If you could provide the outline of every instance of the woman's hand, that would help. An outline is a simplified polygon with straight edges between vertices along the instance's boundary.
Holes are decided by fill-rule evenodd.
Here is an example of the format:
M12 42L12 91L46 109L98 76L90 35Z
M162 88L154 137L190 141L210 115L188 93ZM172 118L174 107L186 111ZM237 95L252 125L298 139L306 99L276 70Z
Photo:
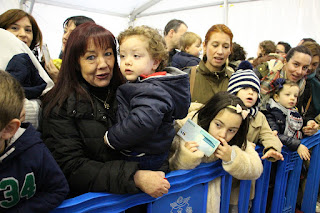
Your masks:
M297 151L299 155L302 160L310 160L310 153L308 149L305 145L301 144L300 144L297 150Z
M165 177L165 173L161 171L140 170L139 170L135 173L134 177L134 181L137 187L141 189L142 191L155 198L160 197L167 193L170 187L170 184Z
M283 162L284 158L283 155L279 152L275 150L272 148L271 148L260 158L262 159L266 159L271 157L275 159L276 160L282 160Z
M215 154L215 156L224 161L227 162L231 161L231 157L232 147L227 143L225 139L221 138L218 139L221 143L217 148L214 154Z
M302 130L305 135L310 136L314 134L318 131L319 127L319 123L318 125L314 120L310 120L306 123L308 124L302 128Z
M185 147L192 152L194 152L198 150L198 146L199 146L197 142L193 141L188 141L190 142L185 142Z
M49 75L53 81L55 84L56 82L58 77L59 71L54 64L52 60L50 60L49 63L45 63L45 68Z

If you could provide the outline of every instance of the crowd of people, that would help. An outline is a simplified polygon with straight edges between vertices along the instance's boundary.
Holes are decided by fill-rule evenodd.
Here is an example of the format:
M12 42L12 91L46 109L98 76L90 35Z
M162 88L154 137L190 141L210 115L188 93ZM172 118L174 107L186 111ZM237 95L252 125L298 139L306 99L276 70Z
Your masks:
M281 152L283 145L294 151L305 161L310 161L310 150L300 142L302 138L313 135L319 130L320 116L320 67L320 46L315 40L305 38L294 48L285 42L262 41L258 47L257 57L250 62L243 47L233 41L233 32L225 24L216 24L208 29L203 42L200 36L193 32L189 32L186 22L175 19L168 22L162 36L156 29L143 25L126 29L116 37L89 17L81 16L68 17L63 24L64 33L59 59L44 59L42 33L35 20L30 14L18 9L11 9L0 15L1 58L0 63L0 173L2 188L7 190L0 192L0 211L18 211L22 209L32 212L48 212L58 206L63 200L88 192L106 192L119 194L144 192L155 198L162 196L170 191L170 184L164 176L170 171L181 169L192 169L201 164L221 159L223 169L233 176L233 181L229 212L238 212L239 180L248 179L252 180L249 209L254 197L255 180L259 178L263 171L262 160L276 161L284 160ZM220 141L220 145L211 156L207 156L199 149L199 141L185 141L175 133L190 119ZM221 180L217 178L209 182L207 212L219 212ZM144 212L145 205L130 208L127 212ZM256 143L264 147L261 159L255 149Z

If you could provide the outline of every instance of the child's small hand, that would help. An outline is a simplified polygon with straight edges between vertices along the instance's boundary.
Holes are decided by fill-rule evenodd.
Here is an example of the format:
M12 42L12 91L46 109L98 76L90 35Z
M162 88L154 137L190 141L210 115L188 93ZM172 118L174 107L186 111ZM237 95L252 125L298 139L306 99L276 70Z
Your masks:
M305 145L301 144L300 144L297 150L297 152L302 160L310 160L310 153L308 149Z
M271 157L275 159L276 160L282 160L283 162L284 158L283 155L272 148L268 150L261 158L262 159L266 159Z
M198 146L199 146L197 142L193 141L190 141L185 143L185 147L192 152L194 152L198 150Z
M320 124L317 124L314 120L310 120L306 123L308 124L302 128L303 133L308 136L310 136L314 134L318 131L319 125Z
M232 147L227 143L225 139L221 138L219 138L219 140L221 143L217 148L214 154L215 154L215 156L222 160L226 162L229 162L231 159Z
M273 136L277 136L278 135L278 131L276 130L274 130L271 132L275 135Z

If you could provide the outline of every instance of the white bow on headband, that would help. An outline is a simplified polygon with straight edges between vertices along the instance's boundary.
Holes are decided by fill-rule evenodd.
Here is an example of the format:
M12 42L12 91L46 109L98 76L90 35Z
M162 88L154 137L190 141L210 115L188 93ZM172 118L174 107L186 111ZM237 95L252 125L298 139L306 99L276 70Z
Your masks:
M241 114L242 118L244 119L248 116L249 112L249 110L243 110L241 106L238 104L236 106L232 106L232 105L227 106L227 107L235 110L237 112L235 113Z

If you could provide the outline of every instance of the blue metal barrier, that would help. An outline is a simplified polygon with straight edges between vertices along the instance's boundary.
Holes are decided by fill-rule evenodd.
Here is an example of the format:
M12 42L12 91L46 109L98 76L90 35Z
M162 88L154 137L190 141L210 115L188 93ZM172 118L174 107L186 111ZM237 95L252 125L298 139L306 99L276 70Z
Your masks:
M302 206L301 210L306 213L313 212L315 212L316 205L318 194L320 178L320 131L318 131L317 135L307 138L303 140L303 144L310 148L308 149L313 148L309 167L306 184L305 191L303 198Z
M127 209L134 206L148 203L148 213L181 212L206 212L206 206L208 182L216 178L221 177L221 196L220 213L228 212L232 181L232 177L224 171L221 165L221 160L216 162L200 165L196 168L191 170L181 170L170 172L166 176L171 185L169 193L159 198L153 198L144 193L129 195L119 195L107 193L88 193L66 200L58 207L52 213L81 212L92 212L97 213L101 212L116 213L123 212ZM295 208L299 184L302 162L296 152L291 152L284 147L282 153L286 160L277 162L277 168L275 184L271 209L271 212L294 212ZM320 130L316 135L303 139L301 142L309 148L313 148L311 159L302 206L302 210L306 213L315 212L320 179L320 142ZM271 162L263 160L264 171L260 178L255 182L255 197L252 203L251 212L264 213L266 208L271 166ZM249 202L251 181L243 180L240 184L239 205L239 213L247 212ZM256 146L260 156L262 155L262 147Z

